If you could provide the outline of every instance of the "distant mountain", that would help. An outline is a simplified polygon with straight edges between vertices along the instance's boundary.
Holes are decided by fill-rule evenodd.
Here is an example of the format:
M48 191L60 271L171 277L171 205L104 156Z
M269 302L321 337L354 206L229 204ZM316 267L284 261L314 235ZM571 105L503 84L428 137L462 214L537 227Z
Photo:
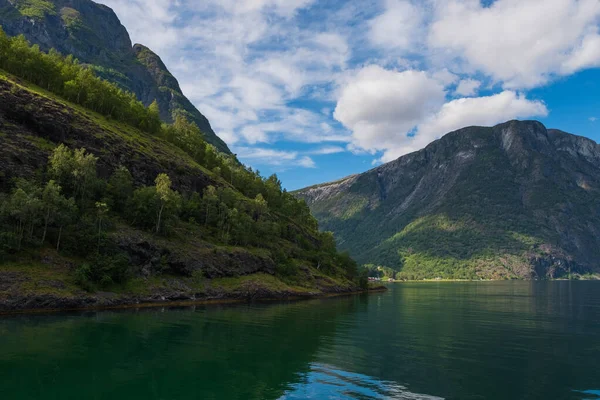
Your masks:
M533 121L511 121L494 127L469 127L448 134L421 150L407 155L365 173L348 177L339 181L302 189L295 194L306 200L324 230L334 231L340 248L348 250L360 263L372 263L396 268L402 278L552 278L600 273L600 145L589 139L556 130L547 130L541 123Z
M209 122L183 94L175 77L171 74L158 56L145 46L138 44L132 46L129 34L116 15L109 7L87 0L0 0L0 25L9 36L23 34L32 44L38 44L43 51L54 48L65 55L71 54L82 62L91 66L99 76L111 81L132 92L147 106L155 100L159 103L161 118L167 122L172 122L174 111L182 112L202 130L208 142L214 145L220 151L230 154L228 147L214 132Z

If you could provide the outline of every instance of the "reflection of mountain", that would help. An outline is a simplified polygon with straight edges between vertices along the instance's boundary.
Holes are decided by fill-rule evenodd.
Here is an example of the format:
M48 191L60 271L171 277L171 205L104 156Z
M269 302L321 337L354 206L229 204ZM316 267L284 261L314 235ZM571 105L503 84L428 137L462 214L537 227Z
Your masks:
M336 333L336 323L340 316L355 313L359 304L359 297L285 304L203 308L193 311L189 309L162 311L153 310L136 313L107 312L77 316L18 317L0 321L0 392L5 399L153 399L276 399L308 372L322 341Z
M0 399L151 399L316 399L348 397L359 399L429 399L435 396L449 400L562 399L584 399L592 396L575 391L598 388L600 380L597 364L600 354L600 295L597 282L564 282L407 283L391 285L389 292L363 297L353 297L287 304L256 305L161 311L92 313L85 316L18 317L0 320Z
M394 382L412 392L460 400L487 399L576 399L591 398L574 393L574 389L600 387L600 375L596 365L600 355L600 300L598 282L563 282L406 283L391 285L387 294L371 299L366 309L346 317L339 323L349 326L325 352L320 352L317 358L321 364L333 365L337 369L377 378L379 382Z

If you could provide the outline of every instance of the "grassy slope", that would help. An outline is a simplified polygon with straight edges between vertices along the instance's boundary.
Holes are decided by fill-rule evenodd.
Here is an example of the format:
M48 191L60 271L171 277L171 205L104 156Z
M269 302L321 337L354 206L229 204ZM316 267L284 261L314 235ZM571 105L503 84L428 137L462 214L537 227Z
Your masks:
M353 284L340 276L328 276L312 267L307 261L296 260L301 267L301 276L282 276L259 273L247 276L231 276L212 279L164 275L145 278L136 277L124 285L114 285L103 290L117 297L153 298L162 294L177 293L191 297L221 298L234 297L278 297L316 295L323 293L354 289ZM159 164L177 165L197 174L204 174L219 185L230 185L219 177L199 165L180 149L163 140L140 131L128 125L114 121L64 100L36 86L30 84L0 70L0 83L11 84L11 92L23 91L43 101L55 115L62 114L69 115L74 123L104 142L125 143L148 158L153 159ZM0 266L0 281L6 282L0 288L0 301L16 296L32 296L47 295L65 298L95 295L84 292L76 285L72 270L81 264L81 260L58 254L52 249L46 248L39 251L31 251ZM268 251L260 248L244 248L220 245L210 242L210 230L182 222L176 232L170 238L157 238L148 233L124 226L117 227L111 235L137 235L175 253L190 253L199 258L208 258L215 253L232 254L239 258L268 257ZM24 137L17 138L29 143L41 152L48 153L58 144L39 136L20 134ZM0 124L0 137L8 138L9 122L4 122L4 128ZM278 246L289 247L294 245L282 239ZM102 149L107 155L114 150L110 145Z

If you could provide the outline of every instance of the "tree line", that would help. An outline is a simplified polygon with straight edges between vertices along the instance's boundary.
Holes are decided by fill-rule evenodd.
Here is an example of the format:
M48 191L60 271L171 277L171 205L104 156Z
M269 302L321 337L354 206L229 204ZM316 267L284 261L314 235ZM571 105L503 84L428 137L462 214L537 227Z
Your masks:
M62 144L52 152L43 178L30 180L17 179L11 192L0 195L0 257L6 257L24 250L44 246L53 246L57 251L84 258L88 261L76 271L83 286L96 284L107 285L127 280L128 258L109 241L108 233L120 222L161 235L168 235L180 224L191 224L203 228L204 240L229 245L257 247L269 250L283 273L293 273L288 268L293 258L312 260L317 268L329 273L341 266L349 277L356 277L356 264L346 255L338 254L331 233L302 232L297 225L271 212L267 201L261 193L251 200L228 186L208 186L200 193L182 194L173 189L170 177L163 173L158 175L153 186L135 187L132 175L124 166L118 167L107 180L97 176L97 157L83 149L72 150ZM282 238L295 245L287 249L281 246Z
M198 127L187 119L184 111L179 110L175 112L173 125L161 123L157 101L146 107L131 93L124 91L116 85L95 76L92 70L83 66L71 56L63 56L52 48L47 54L36 45L31 46L24 36L8 37L0 26L0 68L37 85L68 100L112 119L126 123L146 132L160 137L170 142L184 151L198 163L222 178L249 198L254 198L260 193L268 203L270 209L290 217L296 222L317 229L317 222L311 215L307 205L282 189L281 183L275 174L265 179L261 177L260 173L242 165L234 156L221 153L213 146L204 140L204 136Z
M22 78L66 99L105 116L131 125L151 133L158 133L161 128L158 104L154 102L148 107L138 100L134 94L123 90L117 86L94 75L91 69L84 67L71 55L65 57L52 48L48 53L41 51L38 45L31 46L24 36L8 37L0 26L0 68L10 73Z

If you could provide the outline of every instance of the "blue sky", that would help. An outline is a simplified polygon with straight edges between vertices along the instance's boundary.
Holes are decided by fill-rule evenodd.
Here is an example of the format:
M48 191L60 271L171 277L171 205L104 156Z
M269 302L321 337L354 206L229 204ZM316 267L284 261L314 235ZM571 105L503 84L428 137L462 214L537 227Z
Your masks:
M537 119L552 127L600 140L600 90L600 0L591 0L233 0L99 0L113 8L136 42L145 44L159 54L179 81L185 94L210 121L217 134L224 139L243 162L267 175L276 172L289 190L336 179L365 170L421 148L448 132L468 125L491 125L511 119Z

